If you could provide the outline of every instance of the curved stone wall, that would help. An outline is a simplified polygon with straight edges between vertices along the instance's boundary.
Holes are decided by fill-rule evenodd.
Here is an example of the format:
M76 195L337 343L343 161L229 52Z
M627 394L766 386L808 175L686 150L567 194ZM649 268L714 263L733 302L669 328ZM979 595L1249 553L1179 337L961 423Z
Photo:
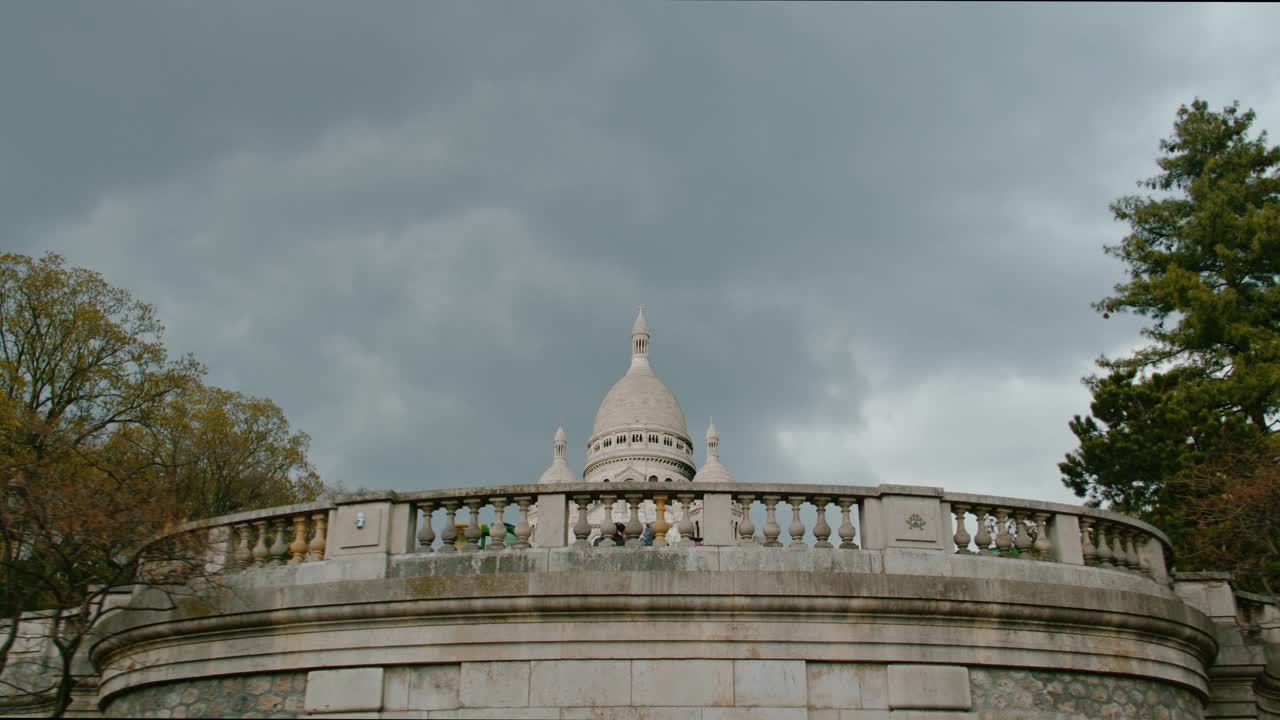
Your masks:
M100 697L109 714L127 714L153 693L203 693L211 678L252 676L273 671L313 676L304 708L311 712L429 712L431 717L631 717L626 715L562 715L566 708L681 708L717 718L714 708L761 708L759 717L856 717L830 714L932 708L972 717L1011 718L1027 704L1053 706L1033 717L1074 718L1092 708L1120 707L1122 717L1146 717L1133 689L1177 717L1194 717L1208 689L1207 667L1217 651L1210 620L1181 601L1166 585L1124 570L901 549L791 552L752 547L601 549L560 548L501 554L366 555L311 564L259 568L235 576L215 603L194 603L174 612L133 611L114 617L93 654L101 673Z
M307 672L288 673L271 673L186 680L146 686L119 695L106 708L106 717L134 718L293 718L302 715L307 681Z
M1134 677L1038 670L1021 670L994 668L970 669L973 709L981 720L1023 720L1032 717L1042 720L1093 720L1097 718L1115 718L1129 720L1197 720L1203 717L1203 706L1194 693L1182 687Z

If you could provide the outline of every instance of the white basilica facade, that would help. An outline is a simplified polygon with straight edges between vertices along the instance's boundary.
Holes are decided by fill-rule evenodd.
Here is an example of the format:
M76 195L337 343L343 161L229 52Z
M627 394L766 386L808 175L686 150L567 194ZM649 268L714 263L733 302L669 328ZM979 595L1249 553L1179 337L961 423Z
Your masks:
M582 481L605 483L631 483L732 482L732 476L718 458L719 437L712 421L707 431L705 460L700 469L695 467L694 448L687 429L684 414L674 395L655 373L650 363L650 331L642 310L634 322L631 335L631 361L627 372L606 394L596 414L592 433L586 445ZM539 478L538 484L579 482L565 459L566 437L563 427L555 433L553 462ZM626 523L630 516L626 503L619 500L611 510L598 503L588 507L587 514L592 530L589 541L595 543L601 536L601 527L607 522ZM677 522L683 519L686 511L695 529L694 541L701 537L701 502L696 500L689 508L668 506L665 519L671 527L667 537L669 543L678 540ZM640 511L641 522L648 526L656 520L656 507L647 500ZM570 502L568 528L577 521L577 506ZM536 530L539 513L536 507L530 510L529 520Z

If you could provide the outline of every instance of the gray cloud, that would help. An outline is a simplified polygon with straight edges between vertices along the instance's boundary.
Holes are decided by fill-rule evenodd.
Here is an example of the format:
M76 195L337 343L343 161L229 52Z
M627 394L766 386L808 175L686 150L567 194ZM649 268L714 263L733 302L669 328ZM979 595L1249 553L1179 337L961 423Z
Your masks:
M624 369L632 307L644 302L654 328L654 366L680 398L696 438L715 414L726 462L740 479L914 483L1065 499L1054 465L1072 445L1065 421L1089 399L1078 383L1092 357L1136 342L1135 322L1099 319L1089 308L1120 276L1100 247L1122 235L1105 206L1147 174L1177 105L1199 95L1218 105L1238 97L1274 127L1280 110L1273 7L920 6L403 4L369 8L338 4L129 5L57 7L34 3L9 7L0 39L0 238L23 252L59 251L160 307L173 349L198 353L218 383L275 398L314 439L314 453L328 479L354 486L415 488L533 480L549 460L554 424L565 420L576 466L598 401Z

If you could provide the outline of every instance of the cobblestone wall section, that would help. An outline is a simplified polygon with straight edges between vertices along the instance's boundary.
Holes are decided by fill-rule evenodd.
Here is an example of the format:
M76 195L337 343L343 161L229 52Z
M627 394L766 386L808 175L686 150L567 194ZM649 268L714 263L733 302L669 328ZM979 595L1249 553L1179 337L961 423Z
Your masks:
M294 718L303 715L307 673L274 673L256 675L206 679L156 685L125 693L112 701L105 712L108 717L175 718Z
M1029 716L1045 720L1093 720L1111 718L1119 720L1204 720L1202 705L1190 691L1174 686L1147 680L1104 675L1004 669L971 669L970 676L973 708L981 720L1023 720Z

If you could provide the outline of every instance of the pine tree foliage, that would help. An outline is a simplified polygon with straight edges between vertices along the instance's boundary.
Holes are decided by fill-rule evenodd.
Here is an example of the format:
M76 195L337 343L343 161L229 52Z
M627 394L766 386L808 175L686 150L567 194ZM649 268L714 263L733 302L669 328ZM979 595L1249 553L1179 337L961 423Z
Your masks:
M1076 416L1069 425L1081 444L1059 465L1065 484L1090 502L1154 520L1180 542L1189 542L1196 519L1187 515L1191 485L1183 480L1197 469L1226 457L1261 457L1243 449L1268 440L1276 430L1280 404L1280 147L1269 147L1266 132L1250 135L1256 115L1234 104L1216 112L1198 100L1178 110L1172 136L1160 142L1159 174L1138 184L1146 193L1122 197L1110 207L1115 218L1130 228L1126 238L1105 250L1124 264L1128 277L1094 307L1104 315L1131 313L1150 320L1142 333L1147 342L1129 356L1097 360L1104 373L1084 379L1093 396L1090 417Z

